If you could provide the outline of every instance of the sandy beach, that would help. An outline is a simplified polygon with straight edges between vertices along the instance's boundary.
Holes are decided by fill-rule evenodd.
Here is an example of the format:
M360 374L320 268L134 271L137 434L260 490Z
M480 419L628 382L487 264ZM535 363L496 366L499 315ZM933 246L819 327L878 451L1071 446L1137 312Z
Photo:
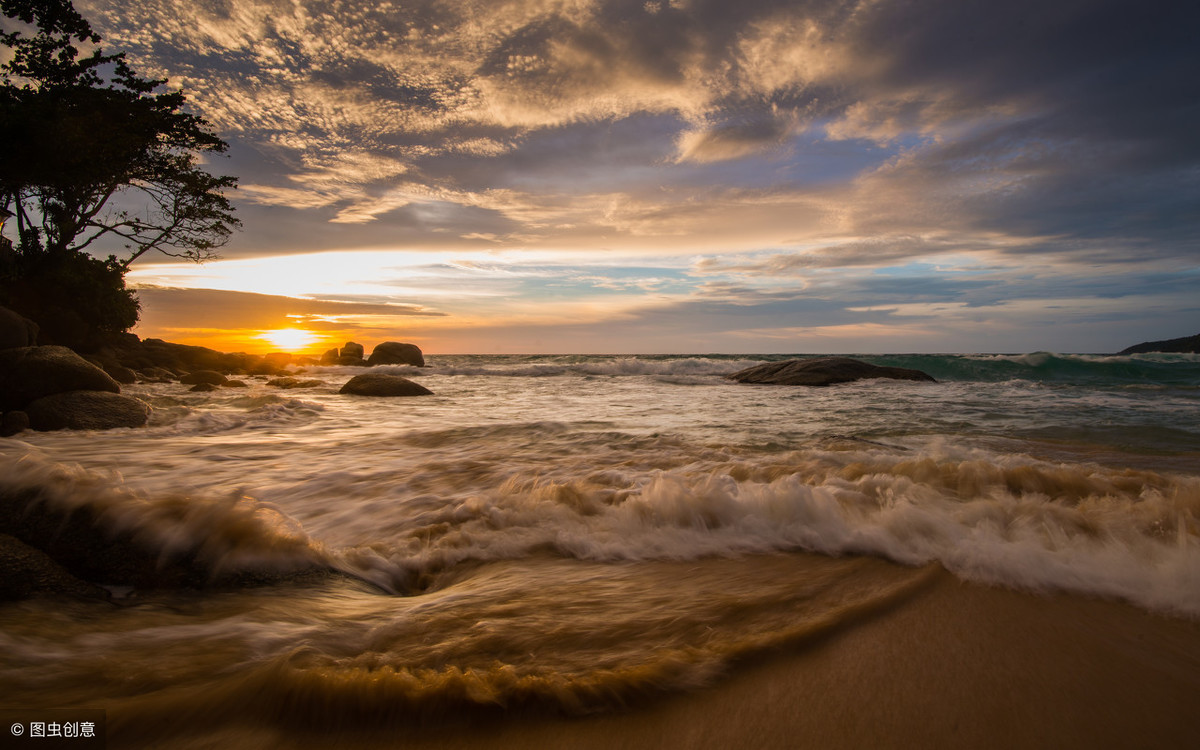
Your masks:
M655 698L623 710L587 717L549 716L535 712L490 712L481 716L444 714L356 730L343 724L336 732L278 728L223 729L218 735L171 736L163 747L430 748L734 748L1035 748L1183 748L1195 741L1195 708L1200 700L1200 622L1148 614L1124 604L1066 595L1031 594L960 582L936 566L929 567L910 596L859 617L849 625L744 659L707 689ZM121 721L119 711L110 713L114 746L138 746L153 739ZM807 564L824 565L820 557L798 556Z

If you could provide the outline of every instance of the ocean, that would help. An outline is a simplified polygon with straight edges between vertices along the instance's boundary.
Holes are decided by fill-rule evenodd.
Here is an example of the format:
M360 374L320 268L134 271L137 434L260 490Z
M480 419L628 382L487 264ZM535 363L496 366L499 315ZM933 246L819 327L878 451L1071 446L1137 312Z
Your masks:
M248 386L195 394L176 382L125 386L154 407L149 427L129 431L31 433L0 440L0 493L35 491L64 508L83 508L155 545L168 566L175 550L200 548L216 568L288 571L315 561L345 575L198 591L113 589L113 603L30 601L0 605L0 708L106 708L111 747L403 747L416 746L727 747L1008 746L1040 737L1047 746L1120 746L1122 730L1172 745L1187 729L1200 702L1200 354L1105 355L860 355L868 363L923 369L939 383L873 380L821 388L741 385L722 376L777 356L427 356L427 368L380 367L428 386L435 396L387 399L338 395L357 368L309 367L299 376L321 384L287 391L247 377Z

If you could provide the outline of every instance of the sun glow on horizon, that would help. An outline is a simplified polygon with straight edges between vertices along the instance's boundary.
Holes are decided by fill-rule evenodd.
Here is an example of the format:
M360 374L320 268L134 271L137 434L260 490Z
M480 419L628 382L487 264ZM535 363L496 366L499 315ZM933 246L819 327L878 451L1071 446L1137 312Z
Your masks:
M321 337L313 332L295 328L288 328L263 331L255 337L268 342L281 351L293 352L307 348L318 342Z

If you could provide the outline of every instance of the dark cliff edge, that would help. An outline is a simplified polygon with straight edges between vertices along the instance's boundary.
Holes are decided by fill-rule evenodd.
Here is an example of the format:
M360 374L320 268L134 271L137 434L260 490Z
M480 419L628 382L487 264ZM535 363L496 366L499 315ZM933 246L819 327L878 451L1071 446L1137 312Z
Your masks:
M1119 352L1118 355L1126 355L1155 352L1170 353L1200 353L1200 333L1192 336L1160 341L1146 342L1129 347Z

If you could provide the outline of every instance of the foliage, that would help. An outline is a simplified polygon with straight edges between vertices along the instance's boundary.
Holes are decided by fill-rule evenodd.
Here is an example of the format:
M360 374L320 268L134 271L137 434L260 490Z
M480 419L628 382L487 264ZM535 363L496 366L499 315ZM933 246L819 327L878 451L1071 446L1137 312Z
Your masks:
M0 301L38 321L50 339L69 345L96 331L122 331L137 323L137 299L124 286L124 275L133 261L152 251L198 261L212 258L239 225L225 191L235 188L236 178L211 175L199 166L202 158L228 149L205 120L184 110L185 96L179 91L161 91L167 81L141 78L133 72L123 54L106 54L97 46L101 39L68 0L0 0L0 70L0 208L12 214L17 240L15 247L0 237ZM90 254L123 249L101 261Z
M156 93L167 81L140 78L131 70L123 54L107 54L93 46L101 40L67 0L0 0L0 8L8 17L37 27L39 33L29 36L20 31L0 32L0 43L10 48L13 56L0 67L0 141L7 150L0 165L0 206L14 212L19 236L38 228L48 252L82 251L101 241L118 240L126 249L120 263L126 270L133 261L152 250L195 260L210 258L239 224L223 191L235 187L236 178L211 176L198 165L200 155L225 152L227 146L200 117L184 111L185 97L180 91ZM75 43L94 47L85 54Z
M40 326L39 343L64 345L83 350L95 347L97 332L126 331L138 321L139 304L133 292L124 286L124 268L114 257L100 260L83 253L50 254L40 247L40 239L36 232L25 234L23 247L12 248L0 247L0 305L13 309L36 321Z

